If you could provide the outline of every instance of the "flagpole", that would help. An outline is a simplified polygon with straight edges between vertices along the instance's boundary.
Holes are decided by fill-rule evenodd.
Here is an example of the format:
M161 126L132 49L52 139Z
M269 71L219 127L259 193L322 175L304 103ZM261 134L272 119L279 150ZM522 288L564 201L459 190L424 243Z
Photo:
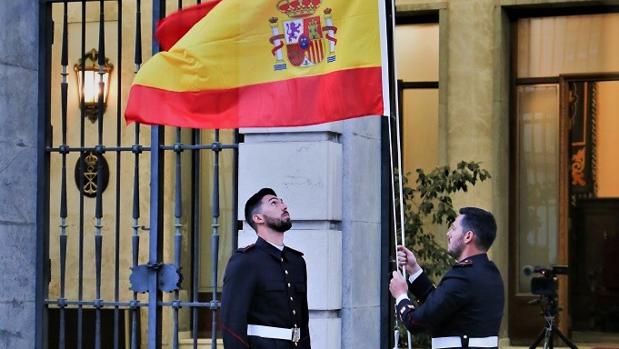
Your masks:
M389 166L390 174L390 187L392 215L393 229L393 238L394 244L393 246L394 256L397 256L398 234L398 226L396 202L394 163L393 148L392 123L391 119L394 113L385 113L387 119L389 150L389 158L390 162ZM384 63L387 68L394 65L392 63L393 50L390 38L393 36L387 34L387 20L384 24L384 40L385 44L383 52L387 57ZM393 349L400 349L399 342L400 338L399 323L399 318L397 312L397 307L394 307ZM387 82L384 86L387 91L394 91L393 82L395 78L391 70L387 69ZM387 2L382 2L379 0L379 5L385 19L387 18L387 5L391 5ZM402 272L396 260L395 268L398 272L405 273L405 267ZM392 109L391 98L392 93L389 93L389 98L385 100L389 102L388 107ZM392 11L392 5L388 8Z
M389 149L390 159L390 168L391 176L390 180L391 184L392 210L393 216L393 220L394 228L393 226L394 240L394 256L397 256L397 244L398 239L397 228L396 205L394 175L393 150L392 133L391 116L387 116L388 120ZM394 345L393 349L399 349L399 324L397 310L394 304ZM397 262L397 257L396 258L396 270L400 272L399 266ZM405 274L405 268L403 267L401 273Z
M396 10L394 0L386 0L391 11L389 17L391 29L388 41L390 57L390 85L391 96L394 101L394 109L391 114L395 116L396 130L396 149L398 173L399 208L400 218L400 238L402 246L406 246L404 214L403 179L401 145L401 139L399 107L399 93L397 81L397 62L394 48L395 20ZM392 187L394 226L394 248L397 257L397 228L395 208L395 196L393 162L393 137L391 129L391 117L390 115L388 124L389 130L390 154L392 182ZM408 348L412 349L412 334L407 330ZM397 326L394 330L394 339L399 337L399 330ZM404 278L407 278L406 268L403 266L401 272ZM398 325L397 316L397 310L394 308L395 318L395 324ZM394 348L397 348L399 340L395 340ZM396 258L396 269L399 270Z

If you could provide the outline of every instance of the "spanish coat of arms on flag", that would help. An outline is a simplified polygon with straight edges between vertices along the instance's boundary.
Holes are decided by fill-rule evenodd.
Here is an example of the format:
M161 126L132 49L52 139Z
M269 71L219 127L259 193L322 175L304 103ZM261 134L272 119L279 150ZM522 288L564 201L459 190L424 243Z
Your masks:
M322 16L316 12L322 0L315 0L307 1L305 6L292 4L286 0L278 2L277 9L287 15L289 19L285 20L280 25L278 17L272 17L270 21L273 35L270 40L275 46L273 52L277 60L274 69L286 69L286 65L283 61L282 49L284 45L280 39L284 39L288 61L294 66L301 67L307 67L320 63L324 58L326 53L330 56L328 62L335 62L335 46L337 41L334 35L337 29L333 24L331 13L332 8L325 8ZM325 39L328 43L325 49ZM284 30L280 35L280 29ZM323 20L326 25L322 26Z

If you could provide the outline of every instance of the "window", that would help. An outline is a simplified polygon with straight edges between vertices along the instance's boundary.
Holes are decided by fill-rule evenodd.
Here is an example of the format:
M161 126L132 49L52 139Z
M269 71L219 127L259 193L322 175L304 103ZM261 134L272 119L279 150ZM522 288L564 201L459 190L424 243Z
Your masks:
M395 50L399 83L402 142L403 168L405 174L410 173L410 180L416 180L415 169L420 168L428 171L439 165L439 91L438 87L439 65L439 23L424 23L422 24L404 24L396 26L395 35Z

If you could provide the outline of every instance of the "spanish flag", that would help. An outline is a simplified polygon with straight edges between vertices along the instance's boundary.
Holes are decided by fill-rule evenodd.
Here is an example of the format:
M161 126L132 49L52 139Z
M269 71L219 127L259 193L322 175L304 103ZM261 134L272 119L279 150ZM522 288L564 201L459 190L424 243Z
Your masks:
M207 14L191 27L186 22L175 29L174 22L183 17L183 10L165 23L168 31L163 36L170 47L168 51L158 53L145 63L136 76L131 88L125 114L128 122L198 128L272 127L309 125L369 115L387 115L389 107L384 0L214 0L200 10ZM177 42L173 35L182 36ZM192 11L190 18L200 12Z

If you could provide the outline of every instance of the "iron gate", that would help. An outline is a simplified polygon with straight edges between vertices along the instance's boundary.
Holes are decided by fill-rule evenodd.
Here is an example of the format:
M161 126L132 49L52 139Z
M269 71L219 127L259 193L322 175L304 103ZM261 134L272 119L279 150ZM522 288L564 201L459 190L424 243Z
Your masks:
M238 132L177 129L124 124L122 113L123 96L133 75L142 65L142 13L146 7L138 0L124 1L84 0L41 0L41 72L48 77L41 89L45 105L41 110L49 129L39 131L44 145L46 173L40 173L46 193L39 195L39 205L49 217L49 225L42 228L41 248L44 260L49 260L49 268L43 268L37 277L48 281L40 306L41 320L37 322L37 347L80 348L162 348L162 333L168 334L167 346L179 349L182 323L188 328L193 348L197 348L199 334L210 334L212 348L216 348L218 296L221 263L236 244L236 172ZM153 13L144 21L154 23L166 14L166 0L153 0L149 10ZM128 53L122 35L133 27L133 52ZM206 230L205 223L210 223L210 251L204 251ZM75 65L70 64L71 49L79 51L80 60ZM123 63L133 55L134 70L123 68ZM98 49L92 51L88 40L96 34ZM106 52L116 51L113 65L106 60ZM95 88L95 100L88 100L88 87ZM183 6L182 0L174 1L174 10ZM221 201L226 201L226 215L221 213ZM133 19L124 21L127 7L135 10L125 17ZM201 283L208 276L210 283L205 289ZM220 247L220 231L227 242ZM203 196L206 191L212 195L208 202ZM165 142L166 132L174 141ZM159 49L152 41L153 53Z

